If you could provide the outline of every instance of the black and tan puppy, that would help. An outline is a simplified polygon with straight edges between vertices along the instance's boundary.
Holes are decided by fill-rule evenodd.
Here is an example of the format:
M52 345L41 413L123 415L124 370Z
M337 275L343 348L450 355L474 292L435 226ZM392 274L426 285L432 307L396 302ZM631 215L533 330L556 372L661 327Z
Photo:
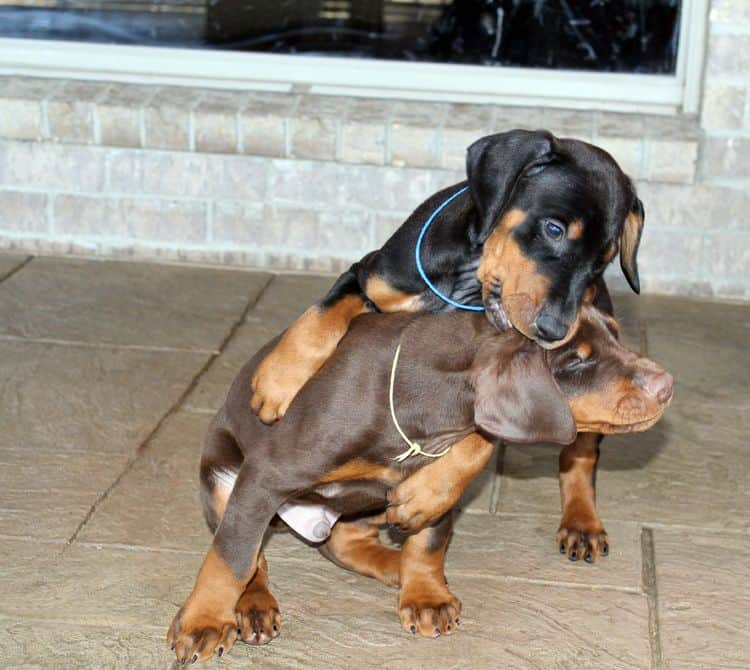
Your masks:
M202 498L207 522L216 535L190 595L176 616L167 636L179 660L198 660L228 651L238 636L249 643L265 643L278 633L280 621L277 601L269 591L267 565L261 549L264 533L281 506L290 501L322 504L346 516L336 524L322 551L339 565L400 586L399 610L403 628L428 635L453 631L462 605L447 589L442 565L451 529L451 494L441 497L446 512L435 524L407 537L401 552L379 544L376 525L383 521L387 492L421 468L447 465L448 471L461 471L464 482L451 481L459 490L484 466L495 438L521 443L544 441L570 444L579 429L608 433L644 430L659 419L671 395L672 378L654 363L624 348L615 338L613 320L591 306L583 308L578 332L564 347L548 352L512 329L500 334L482 314L464 312L440 315L365 315L357 319L331 358L303 388L282 421L269 427L246 409L246 387L259 362L278 341L272 341L242 369L209 429L201 465ZM390 414L389 392L392 388L397 421L407 436L433 454L451 445L451 451L436 461L417 454L401 462L394 460L406 447ZM591 492L571 487L569 504L586 509L594 504ZM402 344L398 368L392 364L398 344Z
M430 291L417 269L414 250L422 227L439 207L456 195L436 216L424 238L420 256L428 279L447 297L462 304L484 305L491 321L501 330L511 326L547 349L562 345L573 334L585 289L598 278L619 250L622 268L633 290L640 291L636 258L643 222L643 208L629 179L608 153L582 141L556 138L548 132L516 130L479 139L467 151L467 181L440 191L421 204L382 248L367 255L339 277L326 296L298 319L255 370L252 380L251 407L268 424L284 415L293 398L333 352L355 316L368 311L446 312L455 309Z

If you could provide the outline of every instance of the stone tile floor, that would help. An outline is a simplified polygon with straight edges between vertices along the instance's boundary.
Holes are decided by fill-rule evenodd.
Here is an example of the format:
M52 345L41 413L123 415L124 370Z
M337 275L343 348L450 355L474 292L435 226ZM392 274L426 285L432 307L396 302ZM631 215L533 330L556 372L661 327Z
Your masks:
M163 638L175 610L186 596L210 538L200 514L196 468L204 429L241 363L325 290L332 279L188 267L0 255L0 668L168 668L174 664ZM454 591L464 600L464 628L456 635L435 640L411 639L399 627L395 591L337 568L286 533L272 536L268 552L272 582L283 609L282 637L262 649L238 644L228 657L210 662L210 667L303 668L750 668L750 451L746 443L750 420L747 350L750 343L750 307L673 298L623 295L615 298L626 341L663 363L676 376L675 400L664 421L646 435L611 438L604 442L598 486L599 506L612 542L612 555L595 565L569 562L557 554L554 540L559 504L556 477L556 448L507 446L476 483L463 506L446 568Z

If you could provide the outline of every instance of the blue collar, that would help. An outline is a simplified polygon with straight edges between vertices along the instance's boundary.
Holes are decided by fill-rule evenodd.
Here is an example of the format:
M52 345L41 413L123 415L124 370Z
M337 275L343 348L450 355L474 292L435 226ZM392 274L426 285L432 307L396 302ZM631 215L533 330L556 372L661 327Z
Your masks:
M468 305L456 302L441 292L430 280L425 273L421 260L421 248L423 239L428 229L438 214L451 202L460 195L468 190L468 186L465 186L449 197L436 208L425 222L419 234L415 249L415 257L417 269L420 276L430 290L438 297L445 302L459 309L474 311L484 311L486 307L479 305Z

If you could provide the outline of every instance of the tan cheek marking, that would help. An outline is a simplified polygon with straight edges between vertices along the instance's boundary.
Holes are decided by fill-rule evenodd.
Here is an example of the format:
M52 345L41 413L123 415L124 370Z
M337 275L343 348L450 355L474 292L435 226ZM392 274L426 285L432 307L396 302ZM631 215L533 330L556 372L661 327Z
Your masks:
M506 242L501 264L499 268L502 285L502 301L514 326L526 335L530 335L531 325L548 294L550 283L546 277L538 273L535 262L527 258L514 239L509 238Z
M606 400L602 394L592 393L586 393L569 399L569 406L579 432L585 431L595 425L612 420L612 411L607 411L606 404Z
M619 325L614 318L608 317L607 322L608 326L612 332L613 331L616 337L619 337L620 331Z
M412 312L421 310L421 296L404 293L394 289L381 277L377 275L373 275L368 278L365 289L367 297L383 312L394 312L401 311Z
M478 272L478 277L482 285L483 298L487 295L494 283L498 280L502 285L502 298L503 304L513 325L524 334L531 336L531 325L538 310L547 297L550 281L537 271L536 263L525 255L516 241L510 234L526 217L526 213L518 209L513 209L506 214L485 244Z
M567 235L568 239L573 240L577 240L581 238L583 234L584 226L583 222L577 219L571 222L568 226L567 231Z
M498 271L501 266L505 243L510 232L519 225L525 219L526 213L519 209L511 209L503 216L493 232L484 244L477 275L483 286L490 284L495 279L502 279Z
M605 263L609 263L614 257L617 252L617 244L613 242L608 248L605 252L602 259Z

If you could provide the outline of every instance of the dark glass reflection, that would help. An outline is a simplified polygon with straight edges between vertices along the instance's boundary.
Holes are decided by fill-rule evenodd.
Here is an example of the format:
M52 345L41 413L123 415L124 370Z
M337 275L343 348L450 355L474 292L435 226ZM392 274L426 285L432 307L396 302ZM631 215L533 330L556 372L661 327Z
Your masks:
M676 61L680 0L436 0L417 2L394 0L158 0L112 0L89 2L40 0L40 6L3 4L0 0L0 35L98 42L226 49L289 54L331 55L380 59L624 72L673 73Z

